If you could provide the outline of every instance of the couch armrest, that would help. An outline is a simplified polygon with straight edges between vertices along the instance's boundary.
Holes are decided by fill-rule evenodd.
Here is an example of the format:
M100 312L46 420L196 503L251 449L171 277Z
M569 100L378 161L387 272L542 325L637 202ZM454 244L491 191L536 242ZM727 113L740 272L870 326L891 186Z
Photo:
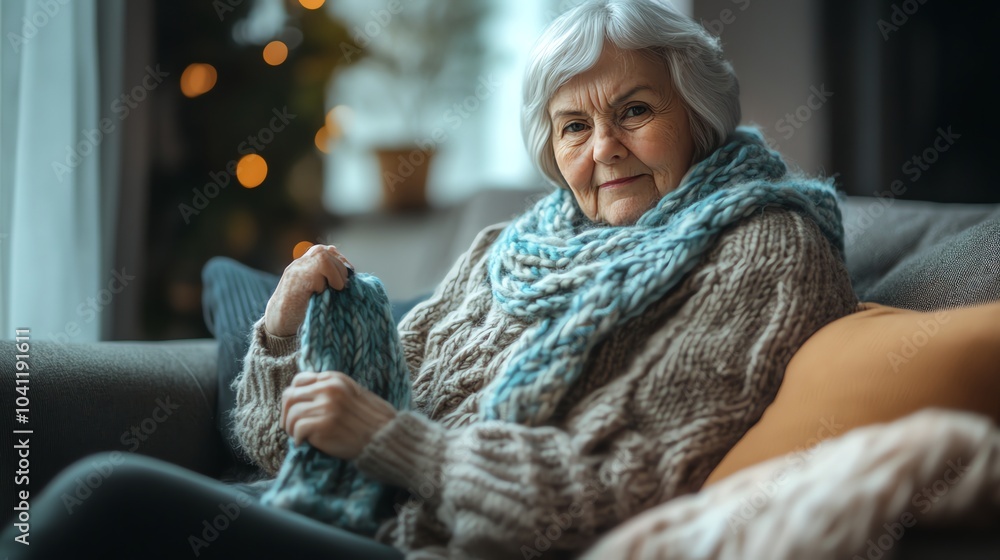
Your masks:
M161 342L106 342L86 344L61 344L50 341L31 342L29 354L30 374L27 396L29 400L29 424L18 424L15 419L15 346L13 341L0 341L0 455L3 473L16 471L15 438L30 437L29 491L34 497L61 470L77 459L99 451L135 452L163 459L210 476L216 476L224 470L228 459L214 421L217 400L216 363L217 347L214 339ZM13 504L14 476L5 476L0 484L0 504ZM13 434L15 429L32 429L31 435ZM11 511L8 506L0 518L6 519Z

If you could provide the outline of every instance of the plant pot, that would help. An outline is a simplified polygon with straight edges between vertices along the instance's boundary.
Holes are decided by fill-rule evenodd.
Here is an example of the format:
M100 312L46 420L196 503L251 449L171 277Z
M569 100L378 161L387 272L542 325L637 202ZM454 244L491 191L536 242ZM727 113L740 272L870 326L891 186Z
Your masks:
M429 168L436 152L433 150L425 151L414 145L409 147L399 148L387 148L375 150L380 166L380 174L382 178L383 208L390 211L414 211L425 210L429 207L427 197L427 180Z

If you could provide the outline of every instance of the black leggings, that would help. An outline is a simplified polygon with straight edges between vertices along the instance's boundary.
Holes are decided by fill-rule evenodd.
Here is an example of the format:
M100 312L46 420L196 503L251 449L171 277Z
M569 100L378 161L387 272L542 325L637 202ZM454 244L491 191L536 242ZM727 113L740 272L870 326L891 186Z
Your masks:
M128 558L310 558L396 560L404 557L399 551L368 538L321 523L299 514L261 505L248 494L237 488L164 461L140 455L116 452L91 455L76 462L60 473L30 504L29 547L14 541L20 533L16 527L8 526L0 539L0 557L41 559L89 557Z

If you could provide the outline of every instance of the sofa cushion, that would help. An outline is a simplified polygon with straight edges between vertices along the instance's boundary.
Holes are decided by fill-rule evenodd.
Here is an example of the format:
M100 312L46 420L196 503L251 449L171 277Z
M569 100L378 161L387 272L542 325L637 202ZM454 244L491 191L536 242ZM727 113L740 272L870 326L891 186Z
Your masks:
M811 336L790 360L776 397L763 414L762 418L740 439L710 475L708 485L750 466L787 453L790 463L813 453L813 446L860 426L893 421L925 408L934 407L976 412L1000 422L1000 328L1000 301L985 304L922 312L867 303L864 309L831 322Z
M231 462L222 449L221 438L212 423L216 405L216 342L209 340L67 343L45 339L39 332L30 342L30 385L18 384L15 355L19 353L13 340L0 340L0 394L4 395L0 420L0 440L3 475L0 479L0 504L16 504L17 491L31 490L31 521L36 521L37 496L63 469L86 456L100 452L137 453L161 459L210 477L218 476ZM30 488L15 483L15 446L20 435L13 430L32 429L30 449ZM29 387L30 423L26 425L15 422L15 387ZM7 528L17 511L8 506L0 510L0 523ZM91 480L83 492L98 488Z
M861 300L897 307L922 311L991 302L1000 298L1000 204L950 204L853 196L840 204L844 220L847 264L855 290Z
M229 422L229 412L235 407L235 394L229 386L242 369L242 360L248 350L250 328L263 314L268 300L279 280L278 276L251 268L232 259L224 257L214 257L207 262L202 271L203 291L203 311L206 325L218 342L218 376L216 424L234 460L242 462L242 454L236 452L238 446Z

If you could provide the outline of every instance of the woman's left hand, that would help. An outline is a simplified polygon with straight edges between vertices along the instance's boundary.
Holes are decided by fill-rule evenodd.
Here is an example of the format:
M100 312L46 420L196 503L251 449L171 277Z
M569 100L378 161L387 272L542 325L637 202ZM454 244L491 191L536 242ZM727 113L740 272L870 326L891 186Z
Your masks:
M390 403L359 385L346 374L336 371L298 373L283 393L280 427L293 437L297 445L306 440L315 447L331 456L347 460L354 460L379 429L395 417L396 411Z

